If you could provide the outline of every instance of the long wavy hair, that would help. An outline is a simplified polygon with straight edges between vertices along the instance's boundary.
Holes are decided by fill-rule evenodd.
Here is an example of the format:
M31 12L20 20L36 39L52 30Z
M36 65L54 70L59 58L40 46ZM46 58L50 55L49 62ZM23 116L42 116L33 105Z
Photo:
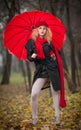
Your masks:
M47 27L46 28L47 30L45 35L44 36L44 37L47 41L49 45L52 39L52 34L51 30ZM39 34L38 33L38 28L32 30L31 38L35 41L36 41L36 37L37 38Z

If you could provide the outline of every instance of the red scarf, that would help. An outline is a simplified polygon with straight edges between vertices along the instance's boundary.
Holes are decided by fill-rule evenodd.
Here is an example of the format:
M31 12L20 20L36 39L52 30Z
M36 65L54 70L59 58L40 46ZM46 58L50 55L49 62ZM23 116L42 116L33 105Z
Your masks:
M37 37L35 42L35 46L38 59L44 59L45 57L43 50L43 44L48 41L43 38Z
M61 107L65 107L66 105L65 97L64 84L64 77L63 70L62 61L59 55L57 50L55 49L57 60L58 62L58 66L60 74L61 84L61 88L62 86L60 93L60 105ZM39 59L44 59L45 58L43 50L43 47L42 47L45 42L48 42L43 38L37 37L35 44L36 50L37 55ZM51 50L50 55L52 56L54 54Z

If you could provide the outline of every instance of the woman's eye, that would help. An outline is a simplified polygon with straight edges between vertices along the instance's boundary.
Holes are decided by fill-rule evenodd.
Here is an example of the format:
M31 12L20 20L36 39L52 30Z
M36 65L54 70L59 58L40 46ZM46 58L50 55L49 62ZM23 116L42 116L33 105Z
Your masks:
M43 28L43 30L46 30L46 28Z
M37 29L42 30L46 30L46 28L45 27L41 27L41 26Z
M39 29L42 29L40 26Z

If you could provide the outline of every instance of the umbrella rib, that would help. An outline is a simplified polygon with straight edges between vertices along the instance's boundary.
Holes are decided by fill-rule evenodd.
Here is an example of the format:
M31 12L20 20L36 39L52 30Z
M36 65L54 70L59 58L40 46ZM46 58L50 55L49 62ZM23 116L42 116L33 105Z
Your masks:
M23 18L20 16L17 17L21 19L27 24L28 21L27 21Z
M12 29L9 30L8 28L7 32L5 29L5 33L7 33L13 31ZM31 29L27 29L27 28L24 30L24 27L22 31L26 31ZM15 29L15 28L14 27L14 29Z
M54 27L54 26L57 26L57 27L64 27L63 25L54 24L52 25L50 24L50 26L53 26ZM41 19L43 16L42 16L39 18L39 21L41 21ZM54 21L54 19L49 19ZM48 19L45 19L46 22ZM59 21L60 24L63 24ZM48 25L49 25L49 24Z
M27 28L28 27L29 29L29 26L25 26L15 25L8 25L7 28L15 26L13 27L25 28Z
M17 47L19 44L16 44L16 46L14 45L12 49L10 49L14 51L15 47ZM23 39L25 38L23 37L24 38L20 38L18 42L17 40L18 43Z
M22 56L22 52L21 54L20 58ZM27 35L26 40L28 37ZM23 53L23 48L22 51ZM25 44L26 44L26 43L25 42Z
M28 22L31 22L30 26L32 23L32 22L29 14L27 12L26 14L29 18L30 21Z
M41 17L42 18L47 14L42 13L44 14L39 18L39 21L41 21ZM43 20L46 20L44 21L48 20L48 18L47 18ZM54 18L52 18L49 20L54 20ZM49 12L45 12L47 13ZM50 14L48 14L48 15L49 15Z
M34 17L33 23L35 24L36 19L36 15L39 13L36 11Z
M40 21L42 17L46 15L44 12L43 15L39 18L39 22ZM47 12L46 11L46 13L47 13Z
M62 25L55 24L51 25L50 23L50 27L51 26L55 27L53 26L59 27L66 28Z
M9 51L13 52L15 48L16 47L20 44L16 44L19 43L21 40L25 39L24 38L24 35L23 38L22 37L18 40L20 41L17 41L17 43L15 43L15 44L11 50ZM17 46L15 46L15 45L16 45Z
M59 43L54 39L56 38L53 38L54 40L57 44L58 46Z
M60 32L53 31L51 32L55 32L55 33L60 35L61 36L65 35L63 34L58 33Z
M19 57L21 58L23 50L23 48ZM14 49L12 49L14 52L15 47ZM17 42L21 41L21 38L20 40ZM25 36L23 38L22 41L23 40ZM26 39L27 39L27 38L26 37ZM18 45L18 44L17 43L17 45ZM17 46L16 45L16 47L17 47Z
M41 20L42 16L43 17L42 15L39 19L39 23ZM48 19L43 20L46 21Z
M20 57L21 58L23 50L24 49L22 49Z
M21 32L17 32L17 33L13 35L10 37L8 37L10 38L5 41L6 42L8 43L11 39L12 37L13 39L15 35L16 36L18 34L23 33ZM30 33L29 31L28 33ZM27 35L27 32L26 33Z

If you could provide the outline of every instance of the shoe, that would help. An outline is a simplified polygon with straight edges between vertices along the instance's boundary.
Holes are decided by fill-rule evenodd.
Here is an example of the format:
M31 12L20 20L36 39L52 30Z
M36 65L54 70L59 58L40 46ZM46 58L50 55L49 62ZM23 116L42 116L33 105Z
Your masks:
M59 117L55 117L55 123L56 125L60 125L60 118Z
M38 122L38 118L34 118L29 121L28 122L29 124L33 124L34 125Z

